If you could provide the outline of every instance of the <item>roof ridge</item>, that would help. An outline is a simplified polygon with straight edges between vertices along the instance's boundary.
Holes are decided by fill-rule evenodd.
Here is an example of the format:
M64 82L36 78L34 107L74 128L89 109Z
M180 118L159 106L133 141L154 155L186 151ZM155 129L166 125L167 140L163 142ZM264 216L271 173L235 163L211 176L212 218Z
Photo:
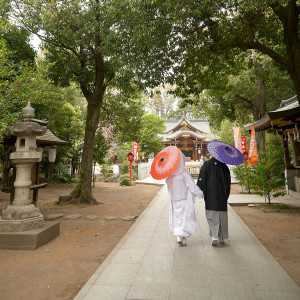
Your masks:
M294 96L290 98L285 100L282 100L279 107L280 108L284 107L286 106L297 101L298 101L297 95Z

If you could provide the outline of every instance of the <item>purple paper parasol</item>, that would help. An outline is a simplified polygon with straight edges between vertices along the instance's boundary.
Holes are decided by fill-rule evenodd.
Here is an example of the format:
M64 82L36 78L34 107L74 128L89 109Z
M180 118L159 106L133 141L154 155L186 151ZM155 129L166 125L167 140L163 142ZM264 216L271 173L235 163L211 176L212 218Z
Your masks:
M238 149L231 145L227 143L220 141L212 141L208 143L207 148L210 154L217 160L226 164L233 165L240 165L244 160L244 158L242 154Z

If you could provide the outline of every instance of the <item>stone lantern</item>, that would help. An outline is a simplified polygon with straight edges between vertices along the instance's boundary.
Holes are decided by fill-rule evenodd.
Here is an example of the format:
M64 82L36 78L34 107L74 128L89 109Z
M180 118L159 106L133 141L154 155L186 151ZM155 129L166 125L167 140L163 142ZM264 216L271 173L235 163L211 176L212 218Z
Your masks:
M44 135L47 129L47 126L42 126L33 120L35 110L31 106L29 101L27 106L21 110L25 120L9 128L10 130L15 136L17 136L15 145L16 151L10 154L10 158L15 166L16 168L16 178L14 184L15 192L13 202L4 209L0 221L0 233L10 233L27 232L44 227L44 219L38 208L33 204L30 189L32 182L32 174L31 174L33 165L41 159L41 152L37 152L36 137L39 136ZM0 236L0 241L3 244L8 243L6 248L10 248L17 249L18 247L14 247L9 244L14 238L6 236L7 240L1 241L4 236ZM23 245L19 248L28 249L34 249L38 246L35 244L27 247ZM39 236L45 228L39 232L32 235ZM43 241L48 241L47 238L43 237ZM22 238L24 241L24 233ZM28 240L32 240L32 236Z
M16 179L14 183L15 191L13 203L4 210L2 214L2 220L7 220L7 224L9 231L24 231L44 226L43 225L43 217L39 211L32 202L30 195L30 187L32 183L31 178L31 171L34 163L38 161L41 157L41 153L36 151L36 136L43 135L47 129L44 125L43 127L29 119L30 117L34 117L34 110L28 101L28 105L22 109L22 113L25 120L11 127L10 129L13 134L17 136L16 143L16 151L10 154L10 158L16 167ZM4 225L2 221L2 227Z

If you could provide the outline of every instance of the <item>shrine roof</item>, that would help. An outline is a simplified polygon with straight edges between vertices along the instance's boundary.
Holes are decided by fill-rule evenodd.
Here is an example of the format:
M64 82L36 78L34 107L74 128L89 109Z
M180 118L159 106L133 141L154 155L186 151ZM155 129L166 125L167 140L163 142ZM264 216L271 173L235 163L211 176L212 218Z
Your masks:
M183 135L190 135L196 138L201 139L203 139L207 136L199 133L197 133L188 129L185 130L180 130L172 133L160 135L161 136L165 139L162 140L165 141L168 139L174 139L179 137Z
M280 128L282 124L283 125L287 124L287 121L291 121L292 124L294 124L293 120L300 119L300 108L297 95L286 100L283 100L277 110L269 111L259 120L254 123L255 130L258 131L264 130L272 127L276 129ZM244 128L249 131L251 131L252 123L250 124L244 125Z
M167 133L158 135L164 139L161 141L166 141L174 139L177 139L182 136L191 136L198 139L206 141L210 141L212 140L219 139L220 137L211 133L212 132L206 133L198 133L193 131L189 129L184 129L170 133Z
M173 130L185 121L186 123L192 127L196 128L195 129L204 133L211 133L209 123L208 121L204 119L198 120L189 120L184 117L183 117L179 120L165 120L165 124L166 128L165 133L167 133Z

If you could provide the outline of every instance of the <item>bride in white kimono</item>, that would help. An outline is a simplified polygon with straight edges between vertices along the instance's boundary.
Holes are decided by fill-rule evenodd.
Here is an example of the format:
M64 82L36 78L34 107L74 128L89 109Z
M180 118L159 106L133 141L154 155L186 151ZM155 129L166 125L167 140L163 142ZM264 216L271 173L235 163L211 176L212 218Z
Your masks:
M203 199L203 193L199 187L195 183L190 173L184 168L185 162L185 156L181 153L180 161L176 169L166 179L169 195L169 227L173 234L177 239L177 243L180 245L186 245L186 239L196 232L197 222L194 206L195 200L195 196Z

